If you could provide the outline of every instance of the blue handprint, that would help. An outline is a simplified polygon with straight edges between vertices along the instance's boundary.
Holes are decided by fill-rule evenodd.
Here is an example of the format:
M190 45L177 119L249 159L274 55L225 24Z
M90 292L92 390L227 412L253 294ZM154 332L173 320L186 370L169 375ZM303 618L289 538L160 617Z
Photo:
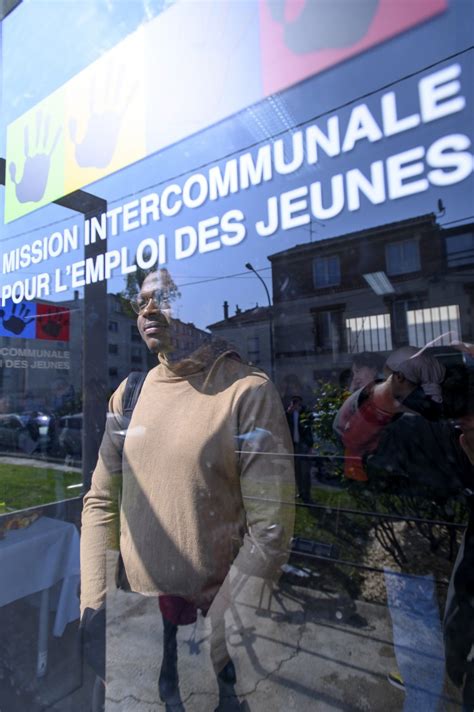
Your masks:
M4 309L0 309L0 317L4 329L16 335L21 334L28 325L34 321L34 317L29 318L30 310L23 304L21 304L18 316L16 313L17 304L13 304L11 313L8 319L5 318L6 313Z
M24 129L24 154L25 160L23 168L23 174L21 180L17 180L17 166L13 161L9 165L10 177L15 186L17 200L22 203L40 201L45 193L50 169L51 156L58 143L62 128L58 128L52 142L50 142L50 117L38 109L35 119L35 146L30 146L30 128L27 124Z
M114 72L111 68L105 77L104 90L99 96L95 76L92 80L89 92L89 106L90 112L87 126L82 140L78 142L77 129L77 121L73 117L69 122L69 132L72 140L75 145L75 155L77 164L82 167L105 168L113 159L123 118L138 84L134 84L127 93L123 82L124 67L117 67ZM102 105L98 109L98 103Z

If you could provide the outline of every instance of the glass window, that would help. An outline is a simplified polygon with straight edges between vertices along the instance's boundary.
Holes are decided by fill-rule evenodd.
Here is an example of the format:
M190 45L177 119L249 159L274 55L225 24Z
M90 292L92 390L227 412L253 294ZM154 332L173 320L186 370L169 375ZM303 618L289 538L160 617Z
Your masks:
M474 492L474 244L472 135L474 6L473 2L369 0L257 0L54 2L4 0L0 5L0 702L1 712L170 709L269 712L357 709L394 712L474 709L474 618L471 602L474 511L468 492Z
M340 308L325 310L318 310L315 314L315 347L317 351L338 353L341 349L342 345L342 312Z
M143 359L143 352L141 347L134 347L134 345L131 349L131 363L136 365L137 364L141 364Z
M386 313L357 317L346 318L346 327L348 350L353 353L369 351L389 351L392 347L391 324L390 314Z
M460 311L458 305L448 305L450 306L431 307L422 309L408 310L406 314L408 329L408 336L410 344L421 347L435 340L438 345L448 345L453 341L459 339L461 334Z
M141 343L142 340L139 332L137 327L135 325L131 325L131 338L132 342L136 342Z
M419 244L416 238L393 243L386 245L386 260L387 274L393 276L418 271L420 267Z
M451 235L446 237L446 245L447 261L448 267L454 267L471 264L474 262L474 233L467 233L460 235Z
M341 281L340 266L340 258L336 255L331 256L315 258L313 262L313 272L314 286L317 288L335 286L339 285Z
M260 360L260 342L259 337L247 337L247 352L249 361L253 363L258 364Z

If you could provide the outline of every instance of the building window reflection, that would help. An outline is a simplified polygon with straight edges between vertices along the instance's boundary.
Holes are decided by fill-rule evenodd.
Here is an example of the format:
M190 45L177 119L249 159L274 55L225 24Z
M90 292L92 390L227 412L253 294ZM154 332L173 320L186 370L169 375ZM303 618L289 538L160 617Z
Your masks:
M139 333L138 329L135 325L131 325L131 338L132 342L142 343L141 342L141 337Z
M331 255L333 256L316 257L313 262L313 276L314 286L317 288L321 288L333 286L338 286L341 282L340 259L338 255Z
M260 360L260 349L259 336L255 337L248 337L247 342L247 349L248 359L251 363L259 365Z
M334 308L315 312L315 324L316 346L316 351L321 352L333 352L333 354L338 354L343 350L342 339L342 308Z
M386 245L386 266L388 275L399 275L418 271L420 268L420 260L418 239L409 239L401 241L390 243Z
M348 347L349 352L354 353L368 351L387 351L392 349L391 321L389 313L378 314L356 317L346 319L346 328Z
M407 311L407 318L408 336L410 345L418 346L422 347L435 339L439 339L438 345L446 345L461 334L460 311L458 305L450 305L448 306L434 307Z
M132 347L131 352L131 363L134 364L141 364L142 362L142 351L141 347Z
M448 267L455 267L474 263L474 233L468 233L466 234L450 236L446 238L446 245L447 263Z

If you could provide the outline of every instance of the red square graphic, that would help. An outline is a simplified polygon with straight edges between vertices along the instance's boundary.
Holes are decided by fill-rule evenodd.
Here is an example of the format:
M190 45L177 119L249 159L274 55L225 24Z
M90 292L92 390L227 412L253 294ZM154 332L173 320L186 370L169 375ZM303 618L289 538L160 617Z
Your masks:
M60 307L43 304L37 304L36 334L36 338L45 340L64 341L69 341L70 327L70 310L65 307Z
M331 67L415 26L446 10L448 0L410 0L406 3L395 0L352 0L345 2L333 0L260 0L260 21L263 87L265 95L270 95Z

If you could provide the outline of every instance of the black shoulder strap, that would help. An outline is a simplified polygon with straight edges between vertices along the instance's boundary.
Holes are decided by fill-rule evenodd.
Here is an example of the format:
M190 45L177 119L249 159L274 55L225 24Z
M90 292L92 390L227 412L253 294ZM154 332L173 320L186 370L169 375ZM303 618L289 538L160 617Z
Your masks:
M122 405L123 415L130 419L132 415L135 406L137 402L145 379L147 374L142 372L133 372L129 374L122 399Z
M122 407L123 415L130 421L134 408L137 402L145 379L147 374L140 372L131 372L128 377L122 399ZM120 552L117 562L115 572L115 582L117 588L126 591L131 591L131 589L127 576L122 556Z

